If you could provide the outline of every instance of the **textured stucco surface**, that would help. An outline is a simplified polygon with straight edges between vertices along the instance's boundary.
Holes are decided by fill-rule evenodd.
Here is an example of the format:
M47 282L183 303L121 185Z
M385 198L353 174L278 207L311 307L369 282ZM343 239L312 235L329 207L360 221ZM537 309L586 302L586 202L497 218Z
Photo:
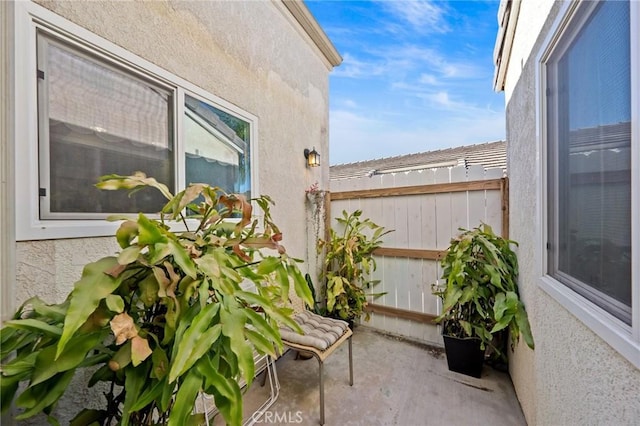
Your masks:
M276 204L270 212L284 235L283 243L291 256L309 261L312 252L307 250L313 233L308 232L305 189L317 181L322 189L328 187L328 74L326 62L281 5L268 1L206 2L202 1L100 2L39 1L35 1L55 13L258 117L256 149L252 153L258 173L259 193L270 195ZM62 302L79 278L85 264L116 252L118 248L113 237L20 242L16 244L16 271L14 307L35 294L48 302ZM95 405L99 394L82 391L65 396L56 411L64 425L80 408ZM302 150L312 147L320 152L325 167L307 169ZM44 424L44 419L40 418L31 424Z
M530 351L522 342L511 357L511 376L528 425L636 425L640 417L640 372L538 286L540 258L537 236L538 225L536 220L539 173L538 163L540 154L536 133L536 97L535 58L561 5L558 1L550 11L520 75L510 76L517 80L508 82L513 92L506 109L507 119L508 166L510 172L510 237L519 242L518 254L520 265L520 290L528 312L536 345L535 351ZM529 18L521 14L519 25ZM515 66L521 68L519 61Z
M321 57L300 35L279 9L270 2L262 1L206 2L163 1L141 2L49 2L37 2L71 21L257 116L259 121L257 156L260 193L269 194L277 205L271 210L276 223L281 224L285 245L290 253L303 259L306 255L305 194L303 190L316 181L325 189L328 185L328 167L309 169L304 164L303 149L315 146L324 162L328 165L328 70Z
M535 236L536 226L535 219L537 187L536 182L535 99L532 75L523 74L511 100L507 107L507 156L509 175L510 238L518 242L520 246L516 249L520 270L520 293L528 313L536 346L539 348L541 344L537 324L535 320L538 316L537 303L541 292L536 285L536 241ZM510 355L511 361L511 375L522 407L529 424L536 424L536 398L535 353L521 342L516 351Z

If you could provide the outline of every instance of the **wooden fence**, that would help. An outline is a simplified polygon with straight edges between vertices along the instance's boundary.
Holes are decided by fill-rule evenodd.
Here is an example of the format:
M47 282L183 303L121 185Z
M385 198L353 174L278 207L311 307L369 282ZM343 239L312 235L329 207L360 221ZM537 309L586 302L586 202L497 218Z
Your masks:
M441 344L441 337L432 321L439 312L438 299L431 294L431 285L439 281L441 273L439 260L460 228L473 228L483 222L492 226L495 232L508 237L508 180L504 177L502 168L485 170L482 166L460 167L377 175L369 177L331 181L330 201L327 214L331 226L336 226L335 217L341 216L343 210L350 212L359 209L363 211L363 216L386 228L395 231L385 236L383 246L374 253L378 268L371 278L381 281L372 291L387 293L370 303L368 309L371 316L368 326L423 342Z

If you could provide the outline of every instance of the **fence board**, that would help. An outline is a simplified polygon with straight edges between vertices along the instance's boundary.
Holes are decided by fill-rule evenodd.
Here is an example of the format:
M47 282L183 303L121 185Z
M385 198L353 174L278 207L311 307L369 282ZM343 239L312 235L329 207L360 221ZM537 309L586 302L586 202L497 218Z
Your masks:
M466 227L468 229L478 226L482 222L486 221L487 208L486 201L486 195L488 191L470 191L468 195L469 204L468 223ZM475 165L468 168L468 178L471 180L479 180L485 178L485 170L483 166L479 165Z
M436 209L436 249L443 250L448 247L451 236L451 227L452 223L451 216L451 192L447 193L439 193L435 195ZM446 183L450 178L449 169L443 169L445 168L436 170L435 179L436 183Z
M468 191L460 192L451 193L451 226L450 235L455 235L458 231L459 228L468 228L468 206L467 201L468 195ZM466 173L467 171L465 167L455 167L450 170L450 178L452 182L465 181L467 176Z
M502 234L502 196L500 191L485 191L485 202L487 206L496 206L487 210L485 223L489 224L497 234ZM487 169L484 175L488 178L502 177L502 169Z

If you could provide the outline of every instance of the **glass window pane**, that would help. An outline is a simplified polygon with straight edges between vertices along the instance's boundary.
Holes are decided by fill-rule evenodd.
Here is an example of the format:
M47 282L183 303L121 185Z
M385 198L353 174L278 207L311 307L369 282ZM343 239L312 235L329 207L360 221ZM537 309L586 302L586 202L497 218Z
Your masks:
M64 213L158 212L166 200L155 190L147 188L130 197L123 191L100 191L93 186L101 175L112 174L129 175L136 171L141 171L165 184L173 191L174 176L172 147L171 112L172 97L170 92L101 63L97 60L45 39L39 46L45 48L44 63L38 65L46 71L39 94L43 113L48 117L48 132L49 164L49 210L42 213L48 218L69 218Z
M627 2L602 2L579 28L570 28L564 37L572 42L560 43L557 56L551 58L548 73L550 85L557 87L555 103L549 109L549 124L550 160L549 164L550 200L549 206L550 230L549 273L627 323L631 321L631 117L630 87L629 6Z
M226 192L244 194L249 200L251 196L249 123L235 116L220 110L207 103L186 95L185 100L185 114L184 118L185 138L186 183L204 183L220 187Z

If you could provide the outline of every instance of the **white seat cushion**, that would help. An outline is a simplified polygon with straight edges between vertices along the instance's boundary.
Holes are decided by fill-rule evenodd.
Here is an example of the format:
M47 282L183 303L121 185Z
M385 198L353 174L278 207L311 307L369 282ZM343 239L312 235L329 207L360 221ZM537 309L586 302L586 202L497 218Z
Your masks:
M293 319L301 328L304 334L300 334L287 327L280 327L281 338L285 341L315 348L323 352L332 345L347 331L348 327L347 322L318 315L308 311L304 311L295 315Z

